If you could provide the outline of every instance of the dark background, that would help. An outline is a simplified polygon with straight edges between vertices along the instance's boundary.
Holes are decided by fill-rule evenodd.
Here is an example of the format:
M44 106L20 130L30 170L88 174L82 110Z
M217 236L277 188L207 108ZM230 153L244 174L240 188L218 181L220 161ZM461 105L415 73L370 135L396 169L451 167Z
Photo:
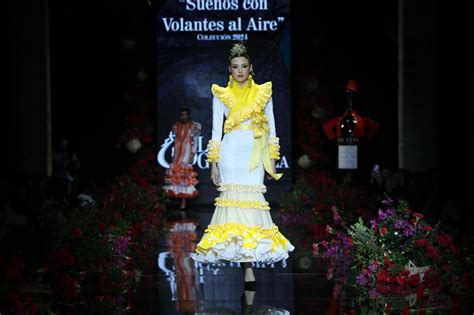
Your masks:
M71 146L81 161L81 178L83 183L95 182L99 184L111 180L126 164L128 154L115 148L116 138L123 126L126 110L123 104L124 81L119 70L124 64L133 71L142 66L153 70L154 42L154 15L161 2L131 1L81 1L73 2L50 0L46 8L34 1L20 2L8 1L8 60L6 122L8 162L2 166L2 185L8 185L9 180L18 174L26 176L40 174L42 167L29 167L42 162L44 143L37 141L44 117L40 101L45 68L33 71L45 42L38 34L44 24L44 16L49 14L50 67L51 87L51 128L53 144L63 136L69 137ZM402 67L405 77L405 100L411 121L403 128L417 143L409 153L415 172L424 173L423 163L438 170L439 208L450 202L456 204L458 219L467 231L472 225L473 204L469 197L473 194L472 175L472 108L469 96L472 67L469 59L472 43L467 18L472 10L472 4L424 0L413 3L404 1L403 16L405 51ZM361 153L365 158L360 161L366 167L375 161L390 168L397 168L399 144L398 132L399 44L399 1L369 1L365 2L343 1L292 1L292 8L292 69L307 68L319 79L321 89L342 113L344 104L338 89L350 79L358 80L361 92L354 106L363 115L369 116L382 125L376 140ZM136 54L140 54L143 64L128 64L121 56L120 40L129 33L138 34Z
M98 2L94 5L86 2L74 3L51 1L51 47L53 136L67 135L84 163L84 175L95 180L106 180L108 176L117 173L121 163L113 144L123 125L125 110L122 100L124 85L120 77L120 39L127 36L127 32L135 34L134 29L140 29L141 38L137 39L138 45L145 46L135 51L143 55L144 67L153 63L155 35L153 13L161 5L156 1L149 7L145 1L137 3L130 1ZM294 1L292 5L292 29L292 68L294 73L301 67L314 74L320 82L320 89L335 106L337 114L342 114L345 107L345 97L343 87L349 79L358 80L360 93L354 100L354 107L362 116L369 116L381 124L380 134L372 145L371 154L365 154L371 162L378 162L392 168L397 167L397 34L397 1L391 1L374 6L375 1L362 4L347 1L343 4L328 2L314 2L302 3ZM130 69L137 68L141 65L130 65Z

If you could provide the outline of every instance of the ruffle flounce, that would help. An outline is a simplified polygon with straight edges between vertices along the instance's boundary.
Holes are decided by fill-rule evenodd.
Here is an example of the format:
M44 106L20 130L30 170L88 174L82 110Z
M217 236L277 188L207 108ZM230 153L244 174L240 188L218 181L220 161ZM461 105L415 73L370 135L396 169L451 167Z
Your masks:
M215 202L214 205L218 208L240 208L235 211L241 211L241 209L245 209L270 210L269 203L264 199L263 193L257 192L249 192L227 191L221 191L219 197L215 198Z
M200 182L197 178L197 173L191 165L185 165L181 163L172 163L168 169L166 170L164 179L165 183L170 185L185 186L195 186Z
M277 226L266 228L258 226L250 226L238 223L225 223L227 224L209 225L203 237L196 248L196 252L192 254L192 258L197 261L205 263L216 263L224 260L238 262L261 262L269 264L288 258L288 253L294 250L294 246L280 233Z
M192 186L185 186L171 185L167 185L163 187L168 197L175 198L184 198L188 199L195 198L199 195L199 191L194 188L196 187Z

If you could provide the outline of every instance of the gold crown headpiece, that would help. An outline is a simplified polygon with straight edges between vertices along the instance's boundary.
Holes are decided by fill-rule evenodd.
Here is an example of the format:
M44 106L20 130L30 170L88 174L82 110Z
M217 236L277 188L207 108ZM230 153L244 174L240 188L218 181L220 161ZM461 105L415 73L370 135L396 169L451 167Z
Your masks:
M237 43L233 45L233 46L230 50L230 55L233 56L241 56L247 54L247 49L243 43Z

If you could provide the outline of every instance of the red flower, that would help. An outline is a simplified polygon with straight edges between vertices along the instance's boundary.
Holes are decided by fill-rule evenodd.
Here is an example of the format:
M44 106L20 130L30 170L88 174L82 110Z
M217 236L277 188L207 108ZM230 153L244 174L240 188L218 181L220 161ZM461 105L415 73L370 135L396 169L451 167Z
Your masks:
M399 275L397 275L395 279L396 279L396 281L399 285L403 285L402 286L407 284L408 282L408 278L406 276L402 276L400 273Z
M450 244L449 247L455 256L459 257L461 253L461 251L456 245L452 244Z
M419 285L420 281L420 276L417 274L412 274L411 276L410 274L408 281L410 285L410 286L415 287Z
M442 267L446 272L450 272L451 268L450 269L450 264L448 263L446 263L442 265Z
M385 308L385 312L387 312L387 313L391 311L391 305L392 307L391 303L387 303L386 307Z
M424 300L425 296L424 294L425 292L426 287L424 285L420 285L417 289L417 300L421 301Z
M348 236L348 240L349 244L354 245L353 240L351 236Z
M425 225L424 230L430 232L428 231L432 231L433 228L430 226L426 226Z
M437 249L432 246L428 246L426 249L427 254L431 257L434 258L439 258L440 256L439 251Z
M387 275L385 280L386 280L387 283L393 283L395 282L395 278L389 275Z
M82 237L83 236L83 232L80 228L76 228L72 231L74 232L72 233L74 238L78 239Z
M378 283L377 285L377 289L381 294L386 295L391 295L393 290L392 291L392 287L389 285L382 284Z
M377 274L377 281L378 283L382 283L387 282L387 270L383 269Z
M414 245L417 246L424 247L428 245L428 240L424 239L419 239L414 241Z
M439 289L441 285L439 276L436 270L430 268L425 274L423 281L430 290L436 291Z
M392 265L393 265L389 258L387 257L385 257L383 263L384 261L385 267L386 265L388 269L391 269Z
M410 313L410 308L408 304L406 304L406 305L400 314L401 315L409 315Z
M413 216L420 219L424 217L424 215L420 213L415 212L414 211Z
M446 234L441 234L437 236L437 238L438 242L444 245L448 246L452 244L452 237Z
M388 231L389 230L385 227L383 227L380 229L380 233L383 235L385 235Z

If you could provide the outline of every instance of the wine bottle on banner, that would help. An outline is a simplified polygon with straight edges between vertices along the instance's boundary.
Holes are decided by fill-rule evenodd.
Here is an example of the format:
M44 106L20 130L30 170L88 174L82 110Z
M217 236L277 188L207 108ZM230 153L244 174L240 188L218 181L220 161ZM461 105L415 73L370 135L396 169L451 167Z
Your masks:
M347 93L346 110L340 121L340 127L342 138L340 141L344 143L341 144L356 144L358 139L358 138L354 137L354 130L358 122L353 110L352 106L352 102L353 90L349 88L346 89Z
M346 103L346 110L341 118L339 127L340 129L340 134L338 137L338 168L345 170L354 170L358 168L358 137L355 136L355 129L358 122L357 117L352 107L352 97L353 92L357 92L357 82L350 79L346 87L347 96Z

